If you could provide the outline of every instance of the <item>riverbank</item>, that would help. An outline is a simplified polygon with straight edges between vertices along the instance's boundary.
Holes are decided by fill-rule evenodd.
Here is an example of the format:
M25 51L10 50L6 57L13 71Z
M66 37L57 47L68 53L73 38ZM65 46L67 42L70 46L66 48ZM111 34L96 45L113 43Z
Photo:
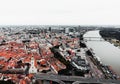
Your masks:
M101 35L103 39L113 44L115 44L113 45L119 48L120 48L120 29L101 29L100 31L100 35Z

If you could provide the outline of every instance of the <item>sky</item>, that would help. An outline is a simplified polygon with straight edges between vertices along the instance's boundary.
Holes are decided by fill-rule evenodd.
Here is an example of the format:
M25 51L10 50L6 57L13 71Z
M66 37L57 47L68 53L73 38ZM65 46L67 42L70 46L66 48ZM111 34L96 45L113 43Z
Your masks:
M0 0L0 25L120 25L120 0Z

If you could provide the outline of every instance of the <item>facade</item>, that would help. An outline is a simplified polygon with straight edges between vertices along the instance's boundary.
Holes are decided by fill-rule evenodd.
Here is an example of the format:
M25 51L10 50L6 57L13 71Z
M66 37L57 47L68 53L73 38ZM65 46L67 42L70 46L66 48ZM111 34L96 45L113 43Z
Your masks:
M31 64L29 71L29 73L37 73L37 68L35 66L35 60L33 56L31 59L30 65Z

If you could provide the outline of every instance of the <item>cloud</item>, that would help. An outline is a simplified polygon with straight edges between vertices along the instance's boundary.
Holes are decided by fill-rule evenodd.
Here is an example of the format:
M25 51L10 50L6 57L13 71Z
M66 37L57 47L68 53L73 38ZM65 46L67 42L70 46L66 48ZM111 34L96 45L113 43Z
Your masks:
M119 10L120 10L119 0L1 0L0 3L0 23L1 25L6 24L44 24L82 24L94 25L99 24L104 24L102 25L109 24L120 24L120 14Z

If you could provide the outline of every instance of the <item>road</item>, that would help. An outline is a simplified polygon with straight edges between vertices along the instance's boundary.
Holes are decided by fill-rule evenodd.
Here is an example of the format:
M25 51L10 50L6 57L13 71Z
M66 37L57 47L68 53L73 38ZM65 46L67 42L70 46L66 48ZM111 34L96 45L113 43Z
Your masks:
M88 78L77 76L65 76L61 75L49 74L35 74L34 76L36 80L52 80L57 82L61 84L66 84L62 81L74 81L72 82L77 81L81 81L83 83L116 83L120 84L120 80L110 80L102 79Z
M93 77L98 79L103 78L104 78L104 76L101 71L97 68L97 66L93 64L93 63L88 56L87 58L86 56L88 63L89 61L90 67L91 70L90 70L92 74Z

